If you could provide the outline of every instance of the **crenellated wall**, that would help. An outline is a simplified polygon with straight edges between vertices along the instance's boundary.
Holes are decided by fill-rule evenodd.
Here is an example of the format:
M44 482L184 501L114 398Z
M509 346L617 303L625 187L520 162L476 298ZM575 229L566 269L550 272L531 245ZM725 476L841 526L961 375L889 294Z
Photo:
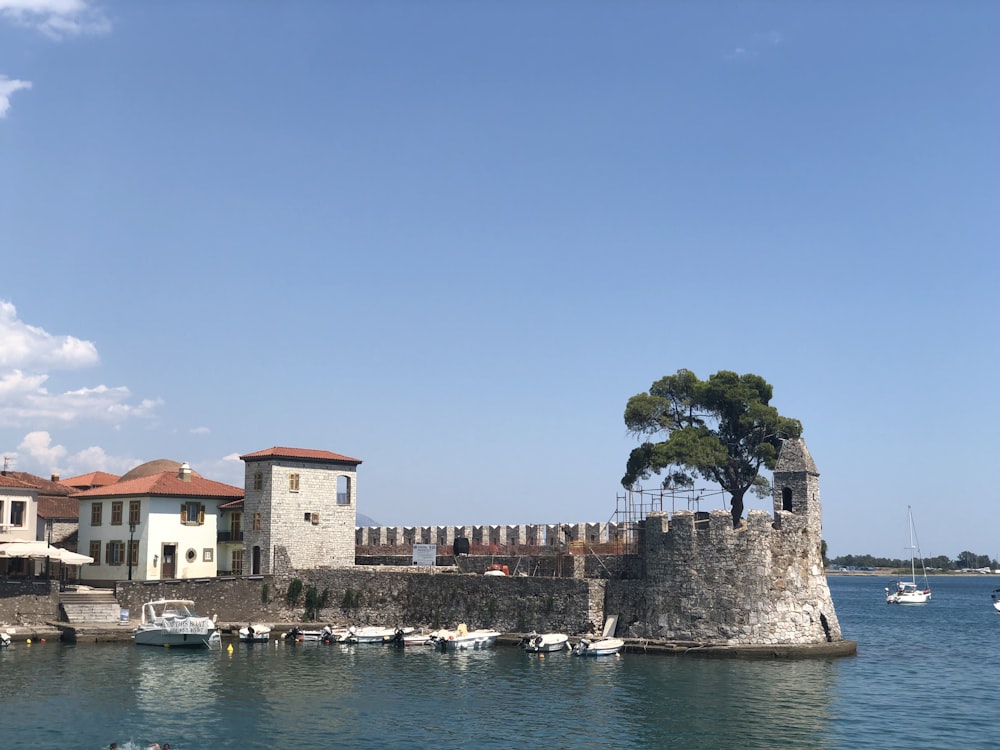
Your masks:
M417 527L383 526L359 527L355 529L355 542L357 547L405 547L414 544L433 544L450 549L458 537L468 539L471 544L500 549L558 547L573 543L596 545L623 543L626 539L626 525L615 523L567 523L563 524L531 524L475 526L421 526Z

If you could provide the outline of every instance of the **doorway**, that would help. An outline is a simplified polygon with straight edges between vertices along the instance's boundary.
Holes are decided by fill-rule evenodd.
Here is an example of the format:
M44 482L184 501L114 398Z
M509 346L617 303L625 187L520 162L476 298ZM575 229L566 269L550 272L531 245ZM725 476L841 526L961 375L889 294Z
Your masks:
M162 558L161 579L172 579L176 577L176 544L164 544L162 547Z
M260 546L254 546L252 550L252 575L261 575L261 550Z

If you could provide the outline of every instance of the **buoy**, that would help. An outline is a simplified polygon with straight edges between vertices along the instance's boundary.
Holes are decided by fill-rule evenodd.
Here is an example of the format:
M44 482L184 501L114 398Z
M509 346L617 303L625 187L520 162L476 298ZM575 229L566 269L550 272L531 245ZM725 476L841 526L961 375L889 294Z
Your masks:
M44 637L40 639L41 644L46 642L46 639Z
M545 654L543 653L539 653L539 657L540 659L544 659L545 658Z
M233 647L231 643L230 643L227 648L227 651L231 654L233 651Z
M29 637L27 640L26 638L26 645L29 646L33 643Z

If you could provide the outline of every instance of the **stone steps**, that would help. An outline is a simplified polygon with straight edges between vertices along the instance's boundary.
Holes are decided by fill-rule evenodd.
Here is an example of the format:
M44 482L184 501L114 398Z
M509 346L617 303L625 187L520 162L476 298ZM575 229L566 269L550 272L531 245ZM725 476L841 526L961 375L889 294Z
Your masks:
M118 623L120 616L120 607L113 593L109 589L84 591L64 592L60 595L60 607L62 618L65 622L76 623Z

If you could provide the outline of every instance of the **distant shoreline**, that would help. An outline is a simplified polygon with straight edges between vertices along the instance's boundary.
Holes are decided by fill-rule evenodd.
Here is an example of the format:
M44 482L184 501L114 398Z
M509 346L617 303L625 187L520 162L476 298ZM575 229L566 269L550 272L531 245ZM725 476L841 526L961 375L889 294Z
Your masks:
M877 568L873 570L857 571L836 570L826 569L825 574L828 576L847 576L892 577L909 572L896 568ZM937 571L927 573L928 577L942 576L953 577L996 577L1000 574L996 573L983 573L956 571Z

